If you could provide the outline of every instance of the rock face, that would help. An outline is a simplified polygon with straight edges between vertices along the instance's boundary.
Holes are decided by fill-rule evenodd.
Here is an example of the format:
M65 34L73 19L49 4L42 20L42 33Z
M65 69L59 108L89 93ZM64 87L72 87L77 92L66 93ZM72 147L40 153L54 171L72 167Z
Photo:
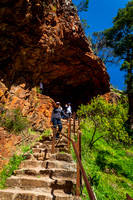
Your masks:
M90 45L81 26L81 23L71 0L2 0L0 3L0 28L1 36L0 47L1 51L0 66L0 76L4 81L5 84L8 89L22 77L21 84L23 84L25 79L26 83L26 87L31 89L35 86L37 86L40 81L44 84L44 93L49 96L64 103L68 101L77 106L81 103L86 103L94 96L98 94L103 94L109 92L109 76L103 63L98 57L93 55ZM19 98L23 98L23 92L21 92Z
M5 130L3 129L5 128L0 127L0 171L1 171L2 166L7 164L9 160L9 159L13 154L16 150L16 145L18 145L21 141L21 137L19 136L14 135L16 134L10 134Z
M5 88L6 88L4 84L0 82L0 85L3 85L3 90L0 89L0 93L2 93L1 91L5 91L1 97L0 102L5 104L5 108L9 110L15 109L16 108L20 108L23 115L23 116L27 116L30 123L33 129L37 131L43 132L46 128L50 128L50 123L51 115L53 107L54 101L49 97L48 96L37 93L37 91L36 87L31 89L31 90L25 88L27 84L23 83L24 84L19 83L20 78L18 81L18 82L11 86L10 90L7 92Z
M2 113L5 109L11 110L17 108L21 110L23 115L26 116L32 129L36 131L42 132L46 130L48 128L50 128L50 122L53 105L54 101L49 97L48 96L37 93L37 91L36 87L35 87L30 90L27 88L26 90L26 84L23 78L19 78L16 83L11 86L9 90L8 89L4 84L5 83L0 82L0 118ZM0 126L0 171L2 166L8 163L9 159L13 154L16 150L16 145L20 144L20 143L25 141L27 138L22 138L20 134L18 136L15 134L7 132L4 128ZM3 105L1 108L1 103L4 104L4 108ZM40 134L41 133L38 133L38 138ZM28 137L28 133L27 132L27 137ZM1 118L0 121L1 122Z

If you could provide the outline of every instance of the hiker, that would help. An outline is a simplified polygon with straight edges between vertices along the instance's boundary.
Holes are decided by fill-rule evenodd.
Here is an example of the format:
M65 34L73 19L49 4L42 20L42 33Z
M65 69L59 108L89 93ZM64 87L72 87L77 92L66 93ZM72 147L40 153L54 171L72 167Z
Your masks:
M66 114L67 110L68 105L66 103L65 106L64 112L65 112Z
M62 119L65 119L68 118L67 114L66 114L66 111L67 111L67 107L69 106L67 104L65 104L64 112L66 114L66 116L62 115ZM66 117L67 116L67 117Z
M60 102L56 102L56 104L53 109L51 119L51 124L52 122L54 126L52 127L56 128L58 125L58 130L56 134L56 139L58 139L59 135L59 131L60 133L62 129L62 125L61 118L62 114L67 117L67 116L64 112L60 105Z
M68 120L71 116L72 112L71 104L69 102L67 108L66 113L68 117Z
M40 87L40 94L43 94L43 83L40 82L39 89Z

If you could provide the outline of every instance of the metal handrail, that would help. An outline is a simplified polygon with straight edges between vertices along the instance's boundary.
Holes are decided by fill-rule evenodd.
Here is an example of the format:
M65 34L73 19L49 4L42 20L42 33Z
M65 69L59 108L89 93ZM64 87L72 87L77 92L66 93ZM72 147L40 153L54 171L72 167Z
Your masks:
M78 153L76 145L77 145L76 142L74 142L71 138L71 137L66 136L66 135L59 131L56 131L60 134L66 138L71 142L76 156L78 163L80 169L84 180L87 191L90 198L90 200L96 200L95 196L92 189L91 190L91 186L89 182L86 174L81 161L80 155ZM51 153L53 152L54 154L55 150L55 139L56 129L54 127L61 125L63 124L59 124L57 125L52 125L51 127L53 130L53 136L52 149ZM71 128L70 124L71 122L71 117L74 117L73 124L73 128L74 134L75 136L75 114L71 116L69 120L70 120L69 123L70 121L69 125L70 127L68 128ZM126 194L127 200L133 200L128 194ZM79 193L79 188L77 188L77 196L81 195ZM80 122L79 121L78 119L78 126ZM78 177L77 179L79 180L80 178ZM72 131L70 130L68 129L68 131ZM77 169L78 171L78 167L77 165ZM58 140L57 145L59 142ZM80 133L79 135L81 135ZM79 182L78 183L79 185Z
M71 141L75 154L80 168L82 174L85 184L86 188L88 192L88 194L90 198L90 200L96 200L95 196L92 189L91 190L91 186L89 182L86 174L84 169L79 155L76 148L76 143L70 138L61 132L59 131L57 131L57 132L66 138L70 141ZM55 137L55 127L54 129L51 125L51 128L53 128L54 136L52 137ZM55 143L55 138L53 138L53 146ZM54 147L52 147L53 149L54 151Z

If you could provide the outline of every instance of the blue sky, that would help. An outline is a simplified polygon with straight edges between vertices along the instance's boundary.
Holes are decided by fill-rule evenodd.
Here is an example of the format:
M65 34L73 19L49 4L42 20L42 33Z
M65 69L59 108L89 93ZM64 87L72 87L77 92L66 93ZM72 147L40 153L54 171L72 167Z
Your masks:
M86 35L91 34L94 32L101 31L102 31L113 26L112 21L114 16L115 17L117 14L117 12L119 8L124 8L128 1L129 0L89 0L89 7L87 12L83 12L79 14L81 20L86 18L88 25L91 27L86 31ZM124 74L125 73L120 71L118 66L111 66L113 67L109 67L107 70L110 76L110 80L111 84L113 84L114 87L118 87L118 89L122 90L124 86L124 77L123 79ZM77 5L79 4L80 0L73 0L73 3Z

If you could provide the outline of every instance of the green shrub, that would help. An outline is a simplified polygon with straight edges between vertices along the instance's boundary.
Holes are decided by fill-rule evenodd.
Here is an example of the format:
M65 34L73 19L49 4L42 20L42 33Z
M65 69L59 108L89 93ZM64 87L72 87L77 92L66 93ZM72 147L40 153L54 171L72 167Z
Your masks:
M52 130L48 129L47 129L37 138L36 142L37 141L43 140L43 137L50 137L50 136L52 132Z
M36 92L39 93L41 93L41 91L38 85L36 88Z
M51 135L52 131L51 129L46 129L42 134L42 136L49 137Z
M92 128L89 133L86 129L82 129L81 144L81 154L82 163L89 181L95 193L98 200L112 200L112 199L116 200L121 199L126 200L126 193L127 193L131 196L133 196L132 186L133 182L132 170L133 160L133 148L128 146L125 148L122 143L117 141L113 146L111 142L107 142L103 137L95 143L92 149L88 148L88 144L92 137L93 133L93 128ZM85 185L83 183L83 193L86 196L81 198L85 200L89 200L89 199ZM72 155L76 161L74 150L70 150L72 151ZM97 137L98 137L102 134L98 132L97 132Z
M17 155L15 154L11 159L10 157L9 163L5 166L3 168L0 173L0 189L4 189L5 187L5 185L6 179L12 175L14 171L18 169L18 167L23 160L25 160L24 152L25 153L28 151L29 153L33 153L30 151L30 147L28 144L27 146L23 146L22 148L22 152L23 152L21 155Z
M133 196L132 186L133 182L132 170L133 160L133 149L131 145L131 138L129 137L124 125L127 119L128 108L126 102L123 104L119 102L117 105L106 102L102 97L97 97L97 100L95 97L91 102L91 104L86 105L81 105L78 111L78 115L80 118L81 123L80 124L82 132L81 141L81 153L82 163L89 181L95 193L98 200L113 200L121 199L126 200L126 192L131 196ZM85 186L83 183L83 193L86 196L83 195L82 199L89 200L89 197ZM75 160L74 150L72 150L72 155Z
M91 99L91 104L85 105L81 105L79 110L77 112L78 116L83 120L81 124L81 128L87 130L88 132L92 131L93 132L92 137L90 141L88 146L91 148L97 140L103 137L109 142L114 140L118 141L122 141L124 143L131 143L131 138L129 137L127 132L124 126L124 124L128 118L127 111L128 113L128 108L123 107L123 106L119 101L116 106L115 104L109 103L103 99L104 98L97 96L99 97ZM102 134L100 135L98 136L100 137L96 137L98 132Z
M12 111L7 110L0 115L0 120L1 118L0 125L5 127L9 132L13 131L13 132L17 133L25 129L28 124L27 118L23 116L22 115L20 111L21 110L17 108L13 110L10 110Z

